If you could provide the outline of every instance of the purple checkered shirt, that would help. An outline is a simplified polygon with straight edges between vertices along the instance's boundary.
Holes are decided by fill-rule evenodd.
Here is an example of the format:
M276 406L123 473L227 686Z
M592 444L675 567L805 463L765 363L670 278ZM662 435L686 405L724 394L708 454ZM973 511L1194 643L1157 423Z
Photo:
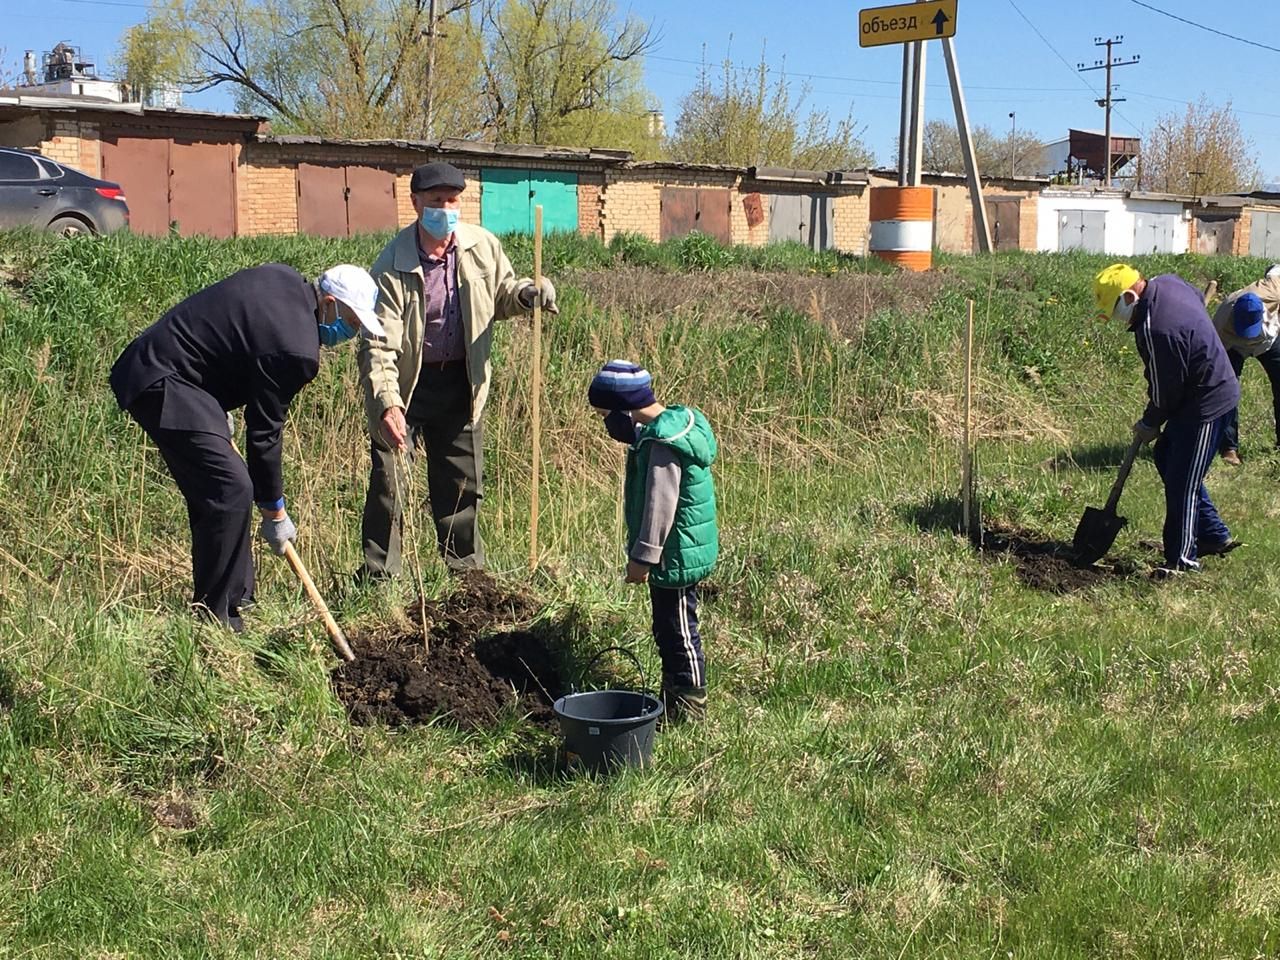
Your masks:
M451 238L443 258L430 257L422 248L420 233L418 239L418 251L424 278L425 308L425 324L422 362L427 363L439 363L465 359L465 347L457 278L457 249L455 240Z

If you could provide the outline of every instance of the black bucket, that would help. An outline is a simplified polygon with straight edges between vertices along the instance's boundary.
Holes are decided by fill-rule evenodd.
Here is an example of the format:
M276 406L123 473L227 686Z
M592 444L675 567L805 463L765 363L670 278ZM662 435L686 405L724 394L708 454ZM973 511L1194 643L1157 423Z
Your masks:
M572 692L556 700L552 707L559 720L567 751L587 769L596 771L622 765L645 767L650 763L657 722L664 710L661 700L647 692L607 689L598 691ZM612 651L623 653L635 662L641 674L642 686L647 687L638 659L625 648L611 647L598 652L588 663L584 673L605 653Z

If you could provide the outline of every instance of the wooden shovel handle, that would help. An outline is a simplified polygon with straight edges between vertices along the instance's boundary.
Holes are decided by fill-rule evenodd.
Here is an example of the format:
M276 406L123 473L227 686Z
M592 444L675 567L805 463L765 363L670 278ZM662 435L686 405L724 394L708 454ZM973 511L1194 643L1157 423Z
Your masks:
M300 580L312 604L321 615L335 650L342 659L349 662L354 661L355 657L341 629L333 617L291 542L286 541L284 545L284 555Z
M1129 446L1117 477L1113 485L1105 507L1106 513L1114 513L1116 509L1124 487L1131 470L1137 454L1144 442L1135 437Z

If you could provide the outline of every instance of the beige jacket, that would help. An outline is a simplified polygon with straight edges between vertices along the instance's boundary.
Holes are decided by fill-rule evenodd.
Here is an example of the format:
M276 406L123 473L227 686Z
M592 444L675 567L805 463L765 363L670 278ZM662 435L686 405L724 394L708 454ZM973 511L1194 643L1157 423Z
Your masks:
M1247 357L1260 355L1270 348L1280 334L1280 276L1263 279L1254 284L1231 293L1221 302L1214 315L1214 324L1225 347ZM1234 332L1233 309L1238 298L1245 293L1255 293L1262 301L1266 311L1262 333L1257 337L1250 339L1241 338Z
M392 406L407 409L421 368L425 322L425 281L416 245L416 223L401 230L377 257L371 272L380 289L376 312L386 331L386 339L361 339L358 360L369 430L375 441L382 442L380 426L383 413ZM487 398L491 373L490 356L493 321L528 312L518 299L518 291L532 280L516 277L497 237L479 226L460 222L455 232L467 368L472 390L472 423L479 421Z

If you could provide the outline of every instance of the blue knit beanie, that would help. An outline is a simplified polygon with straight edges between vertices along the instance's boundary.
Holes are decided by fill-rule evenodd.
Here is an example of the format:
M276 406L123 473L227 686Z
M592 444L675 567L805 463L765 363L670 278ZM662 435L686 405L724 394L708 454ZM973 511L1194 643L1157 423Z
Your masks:
M589 403L594 407L611 411L630 411L640 409L656 402L651 386L652 379L649 373L637 364L623 360L612 360L605 364L595 376L590 384L588 396Z
M1236 301L1233 307L1233 323L1236 334L1245 339L1251 339L1257 336L1262 332L1265 315L1265 308L1261 299L1255 294L1251 292L1242 294Z

